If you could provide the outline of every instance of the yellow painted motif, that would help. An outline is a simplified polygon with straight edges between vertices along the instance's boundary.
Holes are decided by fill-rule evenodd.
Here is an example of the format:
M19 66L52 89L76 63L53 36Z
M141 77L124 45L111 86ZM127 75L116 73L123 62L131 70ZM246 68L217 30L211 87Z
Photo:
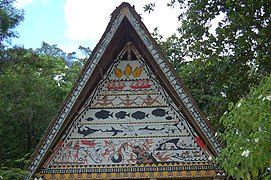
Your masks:
M133 76L134 78L139 77L140 77L140 76L142 72L142 66L138 67L136 67L133 72Z
M216 170L198 170L184 171L186 170L181 171L175 170L177 171L166 172L168 171L157 172L159 171L151 172L133 172L125 173L121 172L117 173L112 172L110 173L106 173L102 172L98 173L93 172L89 174L90 173L84 172L86 173L77 173L71 174L67 173L63 174L58 173L52 174L45 174L43 175L39 173L35 174L38 177L43 177L43 179L60 179L58 180L65 179L103 179L130 178L148 178L150 177L155 178L159 178L180 177L212 177L216 176ZM153 165L153 167L157 166L158 165ZM142 168L145 165L141 165Z
M117 78L121 78L123 74L121 70L122 69L116 68L115 71L115 75Z
M130 78L128 77L130 76L132 72L132 68L130 64L128 63L125 69L124 74L126 77L126 78Z

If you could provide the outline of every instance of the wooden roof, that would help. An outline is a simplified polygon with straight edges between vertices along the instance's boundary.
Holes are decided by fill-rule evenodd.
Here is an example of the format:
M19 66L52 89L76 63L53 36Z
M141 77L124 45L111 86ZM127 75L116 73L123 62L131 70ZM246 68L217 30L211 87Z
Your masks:
M84 165L78 167L71 163L67 163L65 167L59 164L56 169L50 169L52 163L58 154L67 146L62 143L69 143L67 139L67 134L71 137L76 128L81 132L78 121L82 124L81 120L87 112L87 108L92 108L90 101L90 97L94 98L95 102L100 100L96 96L107 96L108 91L99 94L97 88L102 89L107 86L103 83L109 79L108 73L116 73L116 69L121 69L121 76L131 64L146 71L150 71L149 75L153 81L152 85L156 83L159 90L163 89L162 95L169 98L174 107L178 111L176 117L181 119L188 124L183 126L191 127L191 133L195 132L196 136L190 141L195 143L202 157L211 156L217 156L221 149L212 132L210 124L206 118L197 106L191 95L171 66L155 41L151 36L144 24L142 23L141 18L130 4L126 3L122 3L111 15L111 19L101 39L91 54L71 92L68 95L60 110L50 124L41 140L32 157L32 162L28 170L27 179L36 175L46 178L45 174L54 174L49 178L62 178L60 170L66 168L62 173L64 179L68 177L87 178L91 179L94 178L145 178L152 173L154 178L180 177L203 177L210 178L221 174L208 159L200 160L196 158L193 160L169 161L153 163L133 164L134 168L138 168L139 173L132 177L124 174L121 177L117 176L109 176L110 173L104 173L100 166L97 170L92 166L86 165L87 159ZM156 168L166 167L170 168L174 167L189 168L188 172L184 169L179 174L173 170L171 174L161 172L167 171L166 169L155 172L145 172L146 166ZM64 176L63 174L68 174L68 168L81 169L93 169L99 173L76 172L72 171L71 176ZM111 123L112 130L99 128L95 130L102 132L113 132L115 127ZM112 164L103 164L103 166L108 165L107 169L121 168ZM149 97L143 93L146 91L143 88L140 99ZM119 76L119 80L131 83L132 79L127 78L123 80ZM135 113L127 109L127 118ZM156 105L156 110L164 110L159 105L163 100ZM148 130L154 130L159 128L149 128L147 123L144 127ZM139 79L134 77L134 81L137 82L141 81L145 82L145 79ZM123 109L123 106L114 106L113 109ZM81 137L86 137L83 142L91 142L86 140L90 133ZM133 62L127 64L126 60L138 60ZM149 114L153 113L155 109L149 109ZM200 168L207 167L206 170L196 168L196 164ZM123 92L113 95L119 97ZM97 127L93 125L84 128ZM141 124L130 120L134 124ZM138 108L151 108L144 106ZM79 137L78 132L74 137ZM106 111L94 111L97 113ZM161 116L157 115L158 121ZM144 126L138 127L142 130ZM135 96L133 92L130 96ZM115 101L111 98L111 103ZM98 135L108 140L108 138ZM153 100L159 97L155 96ZM113 112L116 117L116 111ZM95 176L86 176L92 174ZM85 173L86 177L81 174ZM142 112L137 109L137 112ZM124 112L123 110L118 112ZM109 122L105 121L105 124Z

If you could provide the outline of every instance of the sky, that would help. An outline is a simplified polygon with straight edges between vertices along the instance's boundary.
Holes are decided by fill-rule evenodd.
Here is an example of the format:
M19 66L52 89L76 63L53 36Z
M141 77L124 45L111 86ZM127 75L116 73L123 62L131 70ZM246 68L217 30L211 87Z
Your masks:
M17 0L15 5L16 7L25 11L24 20L16 29L20 37L12 41L12 45L23 45L26 49L31 48L35 49L40 47L43 41L51 45L55 44L64 51L68 53L75 51L80 45L94 49L105 30L110 20L110 15L124 0ZM179 22L177 17L181 11L177 8L166 7L169 0L127 0L125 1L135 6L137 13L141 15L143 22L151 33L155 29L153 28L158 27L160 33L163 37L167 37L176 32ZM143 7L149 2L155 2L156 4L155 11L150 13L144 11Z

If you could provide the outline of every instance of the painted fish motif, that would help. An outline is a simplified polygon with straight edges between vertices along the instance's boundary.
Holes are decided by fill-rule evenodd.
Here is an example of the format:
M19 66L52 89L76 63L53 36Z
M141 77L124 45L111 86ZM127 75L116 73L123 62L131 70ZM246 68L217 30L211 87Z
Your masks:
M122 69L116 68L115 71L115 75L117 78L121 78L123 74L121 70Z
M130 116L137 120L141 120L145 118L146 117L148 117L148 114L144 112L140 111L137 111L135 112Z
M109 113L111 112L106 110L102 110L100 111L95 113L95 117L99 119L105 119L109 118L109 116L113 117L113 113Z
M174 118L172 116L168 116L164 119L168 120L172 120Z
M108 129L104 130L100 130L103 132L113 132L113 135L111 136L114 136L118 134L120 132L124 132L122 130L118 130L113 127L111 127L111 130Z
M97 129L93 129L89 127L85 127L81 126L78 128L78 133L83 135L84 137L90 134L94 133L101 130Z
M151 128L148 126L143 127L145 128L140 128L137 130L142 130L155 131L161 131L165 129L165 127L161 128L162 129Z
M87 120L85 121L93 121L94 119L95 118L89 117L85 119Z
M115 117L118 119L123 119L127 116L128 118L130 115L130 114L124 111L119 111L119 112L115 114Z
M126 66L124 73L124 74L126 77L128 79L132 72L132 68L130 64L128 63Z
M166 115L167 113L168 115L168 111L167 111L163 109L156 109L152 111L152 115L156 116L157 117L162 117Z
M142 72L142 66L138 67L136 67L133 72L134 73L132 73L134 78L140 77L140 76Z

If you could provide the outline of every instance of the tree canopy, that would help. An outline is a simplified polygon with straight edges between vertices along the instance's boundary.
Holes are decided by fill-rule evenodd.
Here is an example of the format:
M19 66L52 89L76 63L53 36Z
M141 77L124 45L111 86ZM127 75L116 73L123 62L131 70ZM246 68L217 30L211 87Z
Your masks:
M16 0L0 0L0 46L2 46L4 42L8 42L11 38L17 37L18 35L14 29L15 29L24 18L23 14L23 10L17 9L13 6L15 1Z
M180 8L179 25L178 32L165 40L159 36L159 32L155 31L154 35L190 90L202 109L216 127L220 126L218 121L221 116L227 109L228 103L232 102L236 103L241 98L247 95L251 87L258 85L262 78L270 73L271 69L271 35L270 31L271 27L271 6L270 1L266 0L260 1L244 1L240 0L234 1L214 0L194 1L172 0L167 4L176 8ZM155 10L155 3L151 3L145 6L145 10Z
M35 50L18 47L8 48L5 52L5 56L1 59L0 74L0 82L1 86L0 93L0 142L1 140L0 150L1 154L0 163L2 167L18 167L23 168L23 162L18 160L22 158L26 160L36 147L42 135L53 117L56 113L67 94L70 90L79 73L82 66L86 59L78 59L74 53L70 54L66 54L55 45L50 45L44 42L41 47ZM15 168L15 174L17 172ZM8 171L4 171L4 174Z
M176 8L180 8L180 25L176 34L166 39L160 35L157 28L153 34L178 72L184 82L192 92L192 93L201 108L213 124L221 133L220 138L226 144L218 161L228 174L237 178L250 179L256 177L270 179L270 149L271 145L270 138L270 85L271 63L271 4L270 0L252 1L197 0L192 1L182 0L169 0L168 5ZM151 3L145 6L145 11L150 11L155 10L155 3ZM261 83L262 79L266 79L265 81Z
M219 136L226 145L219 157L218 161L228 174L237 178L248 179L259 177L267 179L271 178L271 139L271 88L271 76L268 76L257 88L252 88L248 96L241 99L235 104L230 103L229 110L225 112L220 121L225 126L225 131L219 135Z

